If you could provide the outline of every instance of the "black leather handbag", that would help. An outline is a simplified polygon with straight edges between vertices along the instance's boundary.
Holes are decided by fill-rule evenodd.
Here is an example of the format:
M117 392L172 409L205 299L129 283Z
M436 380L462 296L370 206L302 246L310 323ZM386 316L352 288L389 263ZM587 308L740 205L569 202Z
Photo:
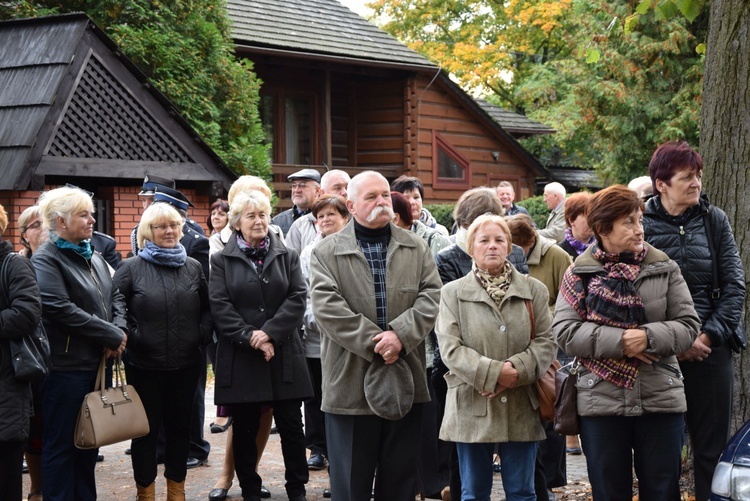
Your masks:
M18 338L13 338L9 340L12 365L16 381L23 382L31 382L39 380L48 375L50 366L50 346L41 319L33 332ZM10 307L12 301L8 293L7 267L10 259L26 259L10 253L4 260L0 272L0 283L3 289L6 307Z

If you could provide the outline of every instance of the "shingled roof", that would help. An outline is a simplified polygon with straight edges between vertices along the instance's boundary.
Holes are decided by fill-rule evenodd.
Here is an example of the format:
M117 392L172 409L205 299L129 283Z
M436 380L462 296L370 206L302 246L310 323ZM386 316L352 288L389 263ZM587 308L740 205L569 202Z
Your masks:
M532 135L545 134L551 134L557 131L553 128L536 121L530 119L523 115L503 108L481 99L475 99L482 109L491 116L493 120L499 124L504 130L518 139Z
M0 189L29 189L33 178L43 182L46 176L108 178L140 180L147 171L184 181L221 182L227 186L236 177L200 138L163 94L156 90L145 76L84 13L0 22L0 185Z
M232 23L232 33L237 45L332 56L367 61L373 65L380 63L421 67L434 71L437 66L390 35L335 0L227 0L227 10Z

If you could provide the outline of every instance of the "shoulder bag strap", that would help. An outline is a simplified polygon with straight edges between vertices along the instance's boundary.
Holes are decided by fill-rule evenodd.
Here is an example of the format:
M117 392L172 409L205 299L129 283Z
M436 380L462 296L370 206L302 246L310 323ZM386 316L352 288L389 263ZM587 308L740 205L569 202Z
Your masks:
M530 329L530 339L532 342L535 338L535 317L532 300L528 299L524 299L525 305L527 309L529 315L531 328ZM527 282L528 282L528 275L523 275Z
M712 271L711 300L718 300L721 295L721 290L719 284L718 260L717 259L718 253L715 247L715 242L712 234L712 230L709 219L709 210L703 216L704 225L709 248Z
M531 325L531 329L530 338L532 342L535 337L535 318L532 301L529 299L525 299L525 304L528 311Z
M8 268L10 260L14 257L14 253L10 253L4 258L2 263L2 267L0 267L0 286L2 289L3 298L5 298L6 308L10 308L12 303L9 292L9 285L10 281L7 276L8 274Z

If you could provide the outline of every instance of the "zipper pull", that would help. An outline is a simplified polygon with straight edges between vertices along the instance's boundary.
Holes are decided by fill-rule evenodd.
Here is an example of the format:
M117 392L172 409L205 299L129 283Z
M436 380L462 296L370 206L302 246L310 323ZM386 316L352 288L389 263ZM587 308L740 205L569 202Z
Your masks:
M680 231L680 235L685 235L685 232L682 225L679 227Z

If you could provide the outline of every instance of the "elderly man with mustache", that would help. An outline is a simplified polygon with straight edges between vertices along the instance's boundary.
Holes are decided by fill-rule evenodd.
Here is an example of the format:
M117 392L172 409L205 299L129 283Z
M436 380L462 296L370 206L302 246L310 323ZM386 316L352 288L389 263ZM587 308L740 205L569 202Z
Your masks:
M354 177L349 184L347 206L353 218L341 231L327 238L313 250L310 267L312 308L321 334L321 347L323 390L322 410L326 413L326 432L330 457L331 490L334 499L368 499L375 477L375 499L394 501L415 499L422 404L429 401L425 369L424 339L436 320L441 282L431 253L421 238L392 224L393 215L389 184L381 174L368 170ZM378 373L386 381L394 375L393 384L369 385Z

